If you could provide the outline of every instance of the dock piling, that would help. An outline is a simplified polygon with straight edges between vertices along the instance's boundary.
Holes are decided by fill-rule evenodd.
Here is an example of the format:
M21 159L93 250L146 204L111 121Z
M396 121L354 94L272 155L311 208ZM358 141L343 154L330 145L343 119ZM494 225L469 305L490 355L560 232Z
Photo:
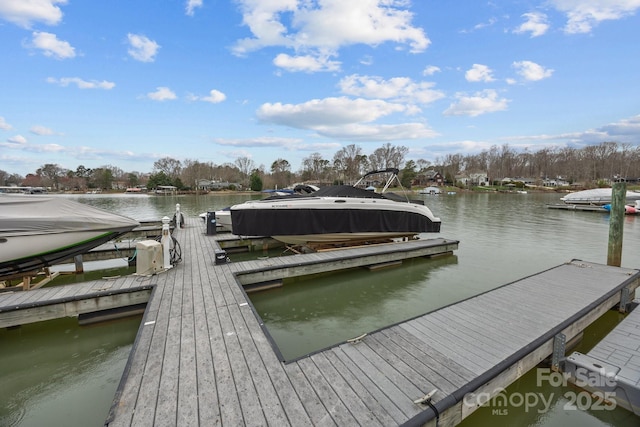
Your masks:
M612 199L610 215L609 237L608 246L608 252L607 265L621 267L624 216L625 212L626 188L626 182L618 182L613 184L612 189Z

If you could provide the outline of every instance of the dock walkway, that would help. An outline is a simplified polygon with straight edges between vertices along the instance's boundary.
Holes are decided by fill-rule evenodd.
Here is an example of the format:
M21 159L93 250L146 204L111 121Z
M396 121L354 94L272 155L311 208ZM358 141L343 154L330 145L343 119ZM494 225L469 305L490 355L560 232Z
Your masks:
M150 278L149 283L153 290L106 423L108 427L131 426L289 425L294 426L364 425L369 426L412 425L455 425L485 402L479 398L510 384L552 353L554 338L562 333L568 341L620 301L622 292L632 292L640 282L640 271L574 260L432 312L290 362L282 361L240 283L236 263L215 265L216 240L206 234L199 218L187 218L185 227L174 232L182 247L183 261L174 268ZM434 390L432 406L414 402ZM309 255L294 255L295 262L305 262ZM0 294L0 315L4 297Z

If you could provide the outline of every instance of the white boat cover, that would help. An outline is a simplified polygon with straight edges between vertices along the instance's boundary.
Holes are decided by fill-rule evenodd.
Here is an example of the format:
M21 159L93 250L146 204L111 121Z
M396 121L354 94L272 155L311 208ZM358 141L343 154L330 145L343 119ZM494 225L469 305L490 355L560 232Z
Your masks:
M127 231L138 226L138 222L130 218L112 213L61 197L33 195L0 195L0 236L40 234L52 234L76 231L102 230L109 231Z

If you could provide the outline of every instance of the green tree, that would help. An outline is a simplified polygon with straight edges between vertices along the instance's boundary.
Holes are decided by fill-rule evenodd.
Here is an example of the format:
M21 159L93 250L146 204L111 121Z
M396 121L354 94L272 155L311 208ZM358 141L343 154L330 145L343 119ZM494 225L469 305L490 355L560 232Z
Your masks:
M93 185L97 188L104 189L111 189L114 179L113 173L111 169L104 167L100 167L102 168L97 168L92 171L92 181Z
M261 191L263 188L263 183L258 171L254 171L250 176L250 189L253 191Z
M37 169L36 173L43 181L44 185L52 187L57 190L59 187L59 181L61 176L64 176L64 171L59 165L55 164L46 164Z
M410 189L412 185L412 183L416 176L416 164L412 159L406 162L405 166L402 170L400 180L403 187Z
M272 175L275 181L276 187L281 188L286 187L290 182L291 174L290 170L291 168L290 164L287 160L279 158L271 164L271 169Z

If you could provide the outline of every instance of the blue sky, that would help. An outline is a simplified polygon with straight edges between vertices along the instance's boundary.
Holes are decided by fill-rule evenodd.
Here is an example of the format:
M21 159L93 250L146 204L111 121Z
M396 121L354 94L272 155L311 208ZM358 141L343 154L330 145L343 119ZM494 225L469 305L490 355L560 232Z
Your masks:
M304 158L316 152L329 160L341 148L356 143L367 155L387 143L409 147L407 159L436 161L448 154L475 154L494 145L532 151L545 147L577 147L609 141L635 145L640 144L640 0L518 0L514 1L350 0L91 0L0 0L0 170L25 175L50 162L74 170L80 165L91 168L112 165L127 171L152 172L154 161L166 157L224 164L245 156L268 169L276 158L287 159L296 171Z

